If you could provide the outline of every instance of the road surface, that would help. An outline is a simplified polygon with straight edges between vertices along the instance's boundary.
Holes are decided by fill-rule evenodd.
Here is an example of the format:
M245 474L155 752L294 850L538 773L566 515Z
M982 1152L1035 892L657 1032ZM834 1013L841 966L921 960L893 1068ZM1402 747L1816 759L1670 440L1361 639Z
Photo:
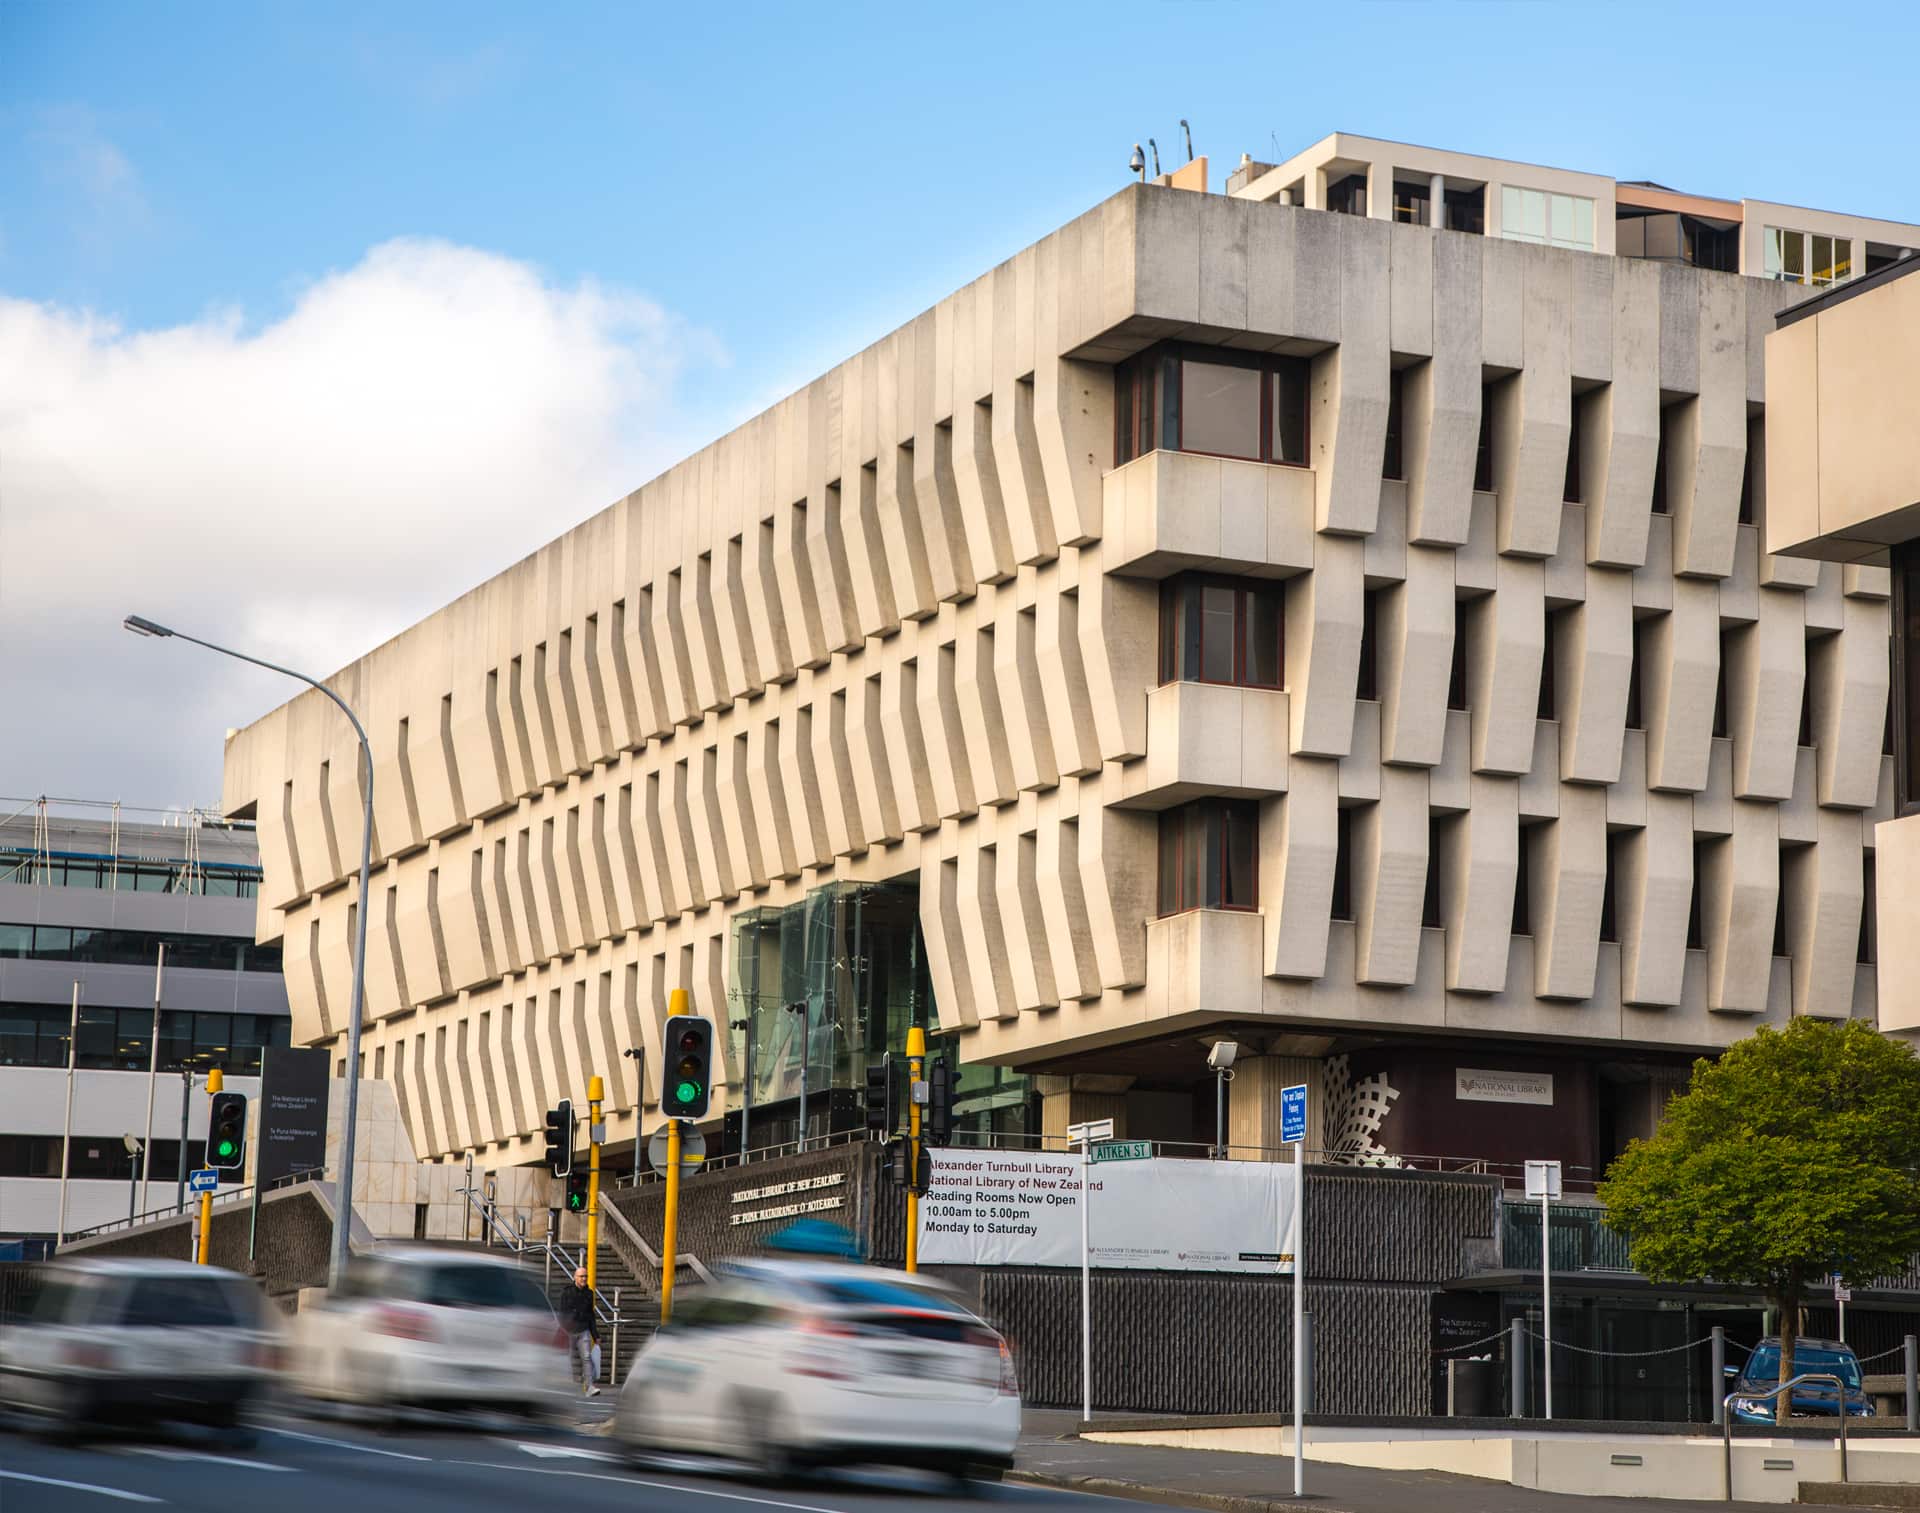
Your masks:
M1043 1488L976 1484L964 1491L931 1476L859 1472L828 1475L777 1489L688 1460L640 1471L625 1466L602 1437L501 1430L388 1432L321 1419L269 1416L245 1447L231 1447L211 1432L187 1430L118 1435L67 1447L0 1425L0 1506L7 1513L110 1513L141 1508L279 1513L469 1513L497 1509L528 1513L753 1513L768 1508L810 1513L875 1513L896 1508L928 1513L991 1507L1022 1513L1124 1513L1144 1505Z

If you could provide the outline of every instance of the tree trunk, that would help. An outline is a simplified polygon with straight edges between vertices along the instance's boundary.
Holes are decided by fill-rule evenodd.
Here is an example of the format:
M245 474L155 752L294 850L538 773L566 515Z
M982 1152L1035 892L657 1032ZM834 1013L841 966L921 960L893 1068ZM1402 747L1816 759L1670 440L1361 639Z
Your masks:
M1792 1288L1778 1293L1774 1300L1779 1310L1780 1361L1779 1384L1784 1385L1795 1373L1795 1351L1798 1335L1800 1299L1798 1289ZM1787 1425L1791 1417L1791 1391L1785 1391L1775 1399L1775 1420L1777 1425Z

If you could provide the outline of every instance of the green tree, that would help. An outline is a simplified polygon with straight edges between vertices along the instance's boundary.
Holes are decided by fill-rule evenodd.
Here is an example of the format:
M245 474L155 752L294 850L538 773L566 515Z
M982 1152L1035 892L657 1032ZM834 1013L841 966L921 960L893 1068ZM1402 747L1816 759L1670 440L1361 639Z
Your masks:
M1901 1270L1920 1246L1920 1062L1907 1044L1884 1037L1866 1023L1797 1019L1781 1032L1763 1027L1715 1060L1696 1060L1688 1090L1673 1097L1653 1138L1634 1141L1613 1164L1599 1190L1611 1227L1628 1235L1634 1267L1656 1282L1719 1282L1759 1290L1779 1310L1782 1381L1792 1376L1799 1310L1809 1290L1835 1272L1862 1283ZM1789 1398L1777 1399L1779 1421L1789 1417Z

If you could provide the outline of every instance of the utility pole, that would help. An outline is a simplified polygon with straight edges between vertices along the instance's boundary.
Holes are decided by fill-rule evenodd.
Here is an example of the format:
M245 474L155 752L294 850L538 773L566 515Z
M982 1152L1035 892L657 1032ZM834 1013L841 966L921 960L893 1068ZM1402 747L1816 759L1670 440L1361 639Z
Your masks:
M187 1152L189 1125L190 1102L193 1085L193 1073L190 1067L182 1065L182 1087L179 1140L177 1150L177 1181L176 1208L179 1213L184 1214L187 1173L188 1169Z
M56 1249L65 1242L68 1208L72 1112L77 1051L77 1031L80 984L76 979L73 986L68 1045L65 1108L61 1162L61 1181Z
M156 967L150 1053L149 1081L144 1140L140 1156L139 1189L140 1208L144 1211L149 1205L149 1182L159 1045L161 1034L161 1012L166 944L162 942L156 947Z
M603 1079L595 1074L589 1078L589 1175L587 1217L587 1252L586 1263L589 1290L597 1287L597 1252L599 1179L601 1152L604 1130L601 1120L601 1106L604 1095Z
M919 1188L923 1098L923 1079L926 1038L924 1029L916 1025L908 1028L906 1048L908 1060L908 1172L905 1250L905 1271L917 1272L918 1256Z

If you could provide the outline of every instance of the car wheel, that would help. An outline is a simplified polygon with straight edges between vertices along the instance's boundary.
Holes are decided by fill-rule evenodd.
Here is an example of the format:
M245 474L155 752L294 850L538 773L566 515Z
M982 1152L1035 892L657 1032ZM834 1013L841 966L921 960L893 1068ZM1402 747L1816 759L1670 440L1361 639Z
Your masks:
M791 1448L781 1437L782 1426L772 1398L768 1395L750 1399L743 1396L737 1400L736 1419L740 1442L749 1448L760 1480L774 1487L787 1486L796 1480L800 1469Z

